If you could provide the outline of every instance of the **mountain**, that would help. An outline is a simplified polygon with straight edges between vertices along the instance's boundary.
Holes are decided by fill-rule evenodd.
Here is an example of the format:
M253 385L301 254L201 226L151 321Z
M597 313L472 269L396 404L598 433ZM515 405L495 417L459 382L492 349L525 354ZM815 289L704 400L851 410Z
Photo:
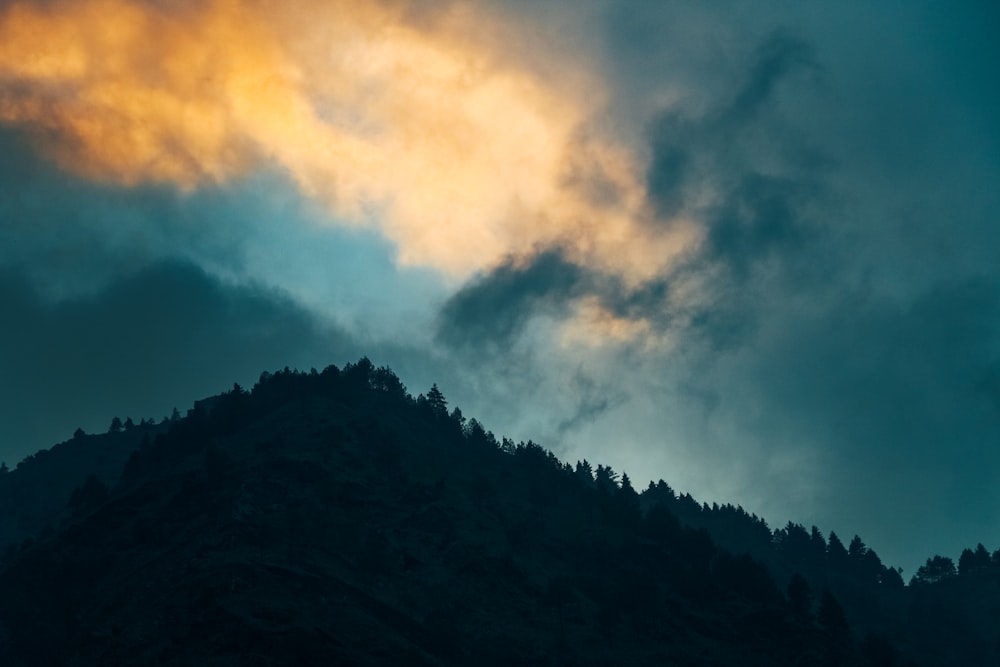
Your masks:
M132 452L139 448L143 440L166 430L167 424L153 425L144 421L140 426L117 429L106 434L87 436L80 430L72 439L36 453L22 460L14 471L0 475L0 553L36 537L40 530L53 526L71 514L69 501L74 490L81 486L90 475L105 486L113 485L119 478L124 464Z
M312 373L265 373L250 392L241 388L197 403L186 417L98 436L78 435L0 476L0 499L36 499L45 512L6 503L5 554L0 569L0 654L4 665L385 665L535 664L540 665L891 665L998 664L995 591L1000 585L1000 567L978 550L957 575L939 567L909 586L857 538L846 549L838 539L791 524L778 531L737 507L700 504L659 482L638 493L627 476L600 465L563 463L537 444L498 440L478 423L451 409L437 387L414 399L391 371L365 360Z

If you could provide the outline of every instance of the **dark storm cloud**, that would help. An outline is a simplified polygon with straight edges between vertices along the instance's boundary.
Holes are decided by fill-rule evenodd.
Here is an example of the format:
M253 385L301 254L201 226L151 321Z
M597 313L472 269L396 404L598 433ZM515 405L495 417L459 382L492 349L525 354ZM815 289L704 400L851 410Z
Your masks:
M448 299L441 309L438 322L438 339L452 347L508 348L533 315L544 311L557 316L565 313L565 308L581 290L587 280L587 272L564 258L558 250L543 251L526 262L511 259L485 275L475 278Z
M228 388L234 380L250 385L262 370L292 366L307 367L348 360L357 353L346 336L319 324L311 315L279 293L260 288L226 285L188 264L172 262L151 266L120 280L93 295L52 303L37 293L23 276L11 270L0 271L0 313L5 324L0 330L0 425L0 457L12 461L70 435L76 426L105 428L97 419L109 419L115 414L158 418L175 406L186 407L195 398Z
M758 129L753 126L758 115L766 112L776 93L778 85L800 72L814 72L819 69L810 45L783 29L770 35L755 49L750 66L743 76L744 80L730 99L723 98L710 103L710 108L693 110L668 109L652 124L650 140L653 156L646 176L649 194L662 216L669 217L683 211L692 195L698 193L699 180L708 180L723 185L733 171L753 168L744 154L746 143Z
M194 206L175 190L150 186L125 189L99 185L60 172L54 165L37 155L23 134L0 126L0 151L6 158L0 161L0 266L14 267L47 293L59 296L87 293L157 260L173 256L195 255L213 256L218 264L233 264L240 242L224 240L226 228L232 228L227 217L241 217L231 206L229 216L224 216L209 196L201 206Z
M745 279L756 261L766 261L771 255L788 256L799 251L808 238L818 233L817 229L808 227L802 216L805 205L816 189L808 183L751 173L744 176L712 214L705 250L713 260L721 262L740 279Z
M810 46L784 29L772 34L755 50L749 69L743 76L744 81L731 98L716 100L708 110L668 109L652 124L651 139L652 157L646 180L650 196L663 216L675 215L684 209L699 179L723 180L733 168L746 168L746 156L740 154L740 150L753 132L752 124L758 115L766 110L779 84L799 72L817 71L818 67Z
M811 45L785 28L769 33L750 53L733 93L724 93L692 110L679 104L661 113L649 128L651 155L646 178L649 196L663 218L681 214L693 215L705 228L703 244L676 269L675 281L693 277L703 284L704 294L697 303L687 304L682 334L690 342L712 352L751 343L761 313L760 302L768 298L763 292L807 290L828 279L836 267L840 246L828 235L827 218L815 213L821 207L830 207L833 198L826 181L831 161L807 143L774 130L782 126L781 97L817 84L810 75L822 70ZM643 316L648 321L676 329L677 321L661 301L652 302Z
M709 227L708 251L742 265L770 247L800 238L805 233L796 220L797 205L810 188L808 183L820 174L803 173L799 147L768 134L768 105L772 102L779 84L797 72L816 68L810 47L784 30L771 35L757 48L742 85L730 99L722 99L697 112L674 108L664 112L651 124L650 139L652 154L647 174L648 194L662 215L668 217L682 212L705 213L697 200L708 187L719 191L723 201L711 205L707 215Z
M485 275L477 276L450 297L441 308L437 321L437 339L450 348L468 351L509 352L533 317L544 314L558 321L568 316L573 305L580 297L593 296L613 316L625 319L655 319L662 328L668 327L671 314L662 309L670 291L667 279L650 280L633 287L626 287L620 278L569 262L558 249L543 251L529 258L511 258Z

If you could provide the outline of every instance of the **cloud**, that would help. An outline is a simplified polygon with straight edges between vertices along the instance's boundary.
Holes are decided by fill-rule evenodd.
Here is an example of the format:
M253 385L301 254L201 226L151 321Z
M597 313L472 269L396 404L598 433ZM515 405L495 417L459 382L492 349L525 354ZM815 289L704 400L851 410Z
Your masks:
M695 111L676 103L653 120L647 134L651 147L644 187L659 216L639 223L653 235L681 220L690 220L700 230L673 260L637 277L584 261L562 247L532 256L520 255L473 279L445 303L439 322L439 340L487 344L507 349L536 314L548 315L564 323L561 335L565 345L635 344L647 349L699 345L715 350L749 341L757 314L750 299L776 271L783 287L795 282L806 290L826 263L804 258L825 238L826 219L817 210L828 201L822 165L811 152L808 172L803 170L804 155L797 144L770 141L768 130L778 111L773 107L780 88L797 72L818 70L810 47L786 30L772 33L755 49L736 89ZM603 191L598 179L579 178L596 197ZM825 246L823 251L835 256L837 247Z
M267 3L229 0L193 0L177 6L114 0L12 4L0 16L0 122L24 128L61 167L96 180L115 184L168 183L186 190L227 181L267 164L287 169L303 192L327 203L338 221L373 226L397 244L399 260L462 277L538 247L560 244L574 260L640 279L658 272L694 239L693 231L679 223L654 233L640 223L648 214L634 156L598 131L597 119L606 94L582 64L570 67L565 56L544 54L544 40L525 23L482 7L473 12L457 4L422 12L398 3L317 2L297 0L279 10ZM542 63L557 59L569 73L556 80ZM509 38L515 38L532 57L511 54Z
M601 383L578 369L569 383L572 395L578 397L576 408L571 414L557 423L555 429L557 436L562 439L571 434L578 432L583 428L603 417L610 411L625 404L629 397L619 389L605 383Z
M67 438L78 425L90 431L104 429L113 414L159 418L173 406L183 408L196 398L229 388L234 380L251 385L261 370L293 366L307 368L356 358L359 350L346 335L321 323L280 293L250 286L228 286L189 264L169 262L150 266L90 296L53 303L36 292L24 276L10 269L0 270L0 312L6 325L0 331L0 366L6 370L0 388L0 456L11 463L38 448Z
M765 171L776 170L788 171L793 165L788 163L789 151L804 149L791 140L780 141L775 146L776 134L767 131L767 116L774 116L781 85L794 82L796 74L821 72L810 45L787 29L771 31L748 55L748 66L741 70L731 90L726 90L714 98L680 99L661 111L652 124L649 136L652 154L646 176L646 185L659 213L668 218L686 210L695 211L713 201L719 188L734 187L727 179L735 177L741 181L742 173L753 169L761 176L779 176Z
M798 69L815 69L817 65L810 45L787 30L778 30L770 35L756 50L748 79L729 106L715 124L717 128L725 130L726 126L743 124L771 99L778 84Z
M567 261L559 251L549 250L538 254L526 261L509 259L486 275L481 276L468 283L450 297L440 311L438 323L438 339L450 345L459 347L492 348L502 351L508 350L530 319L543 311L561 319L575 295L579 294L586 280L586 271Z
M721 190L743 187L749 178L802 178L801 167L819 164L802 165L802 147L792 138L785 139L768 131L779 116L777 100L780 85L794 83L793 75L801 71L814 72L819 70L809 45L786 29L769 34L749 55L750 61L740 76L734 90L696 106L679 102L662 111L652 125L649 136L652 154L647 171L646 182L650 195L663 215L674 215L686 209L696 212L713 205Z
M977 540L976 533L997 525L996 514L988 510L998 499L990 473L1000 462L990 443L1000 438L1000 413L987 387L1000 359L1000 281L979 277L936 286L908 303L854 290L810 313L787 309L758 330L753 346L737 357L718 363L701 383L721 390L720 418L739 424L744 437L768 442L771 453L798 450L817 461L806 506L827 524L852 524L851 530L885 537L893 559L916 559L918 554ZM914 492L914 488L933 489L931 493ZM907 556L900 544L906 544L913 555Z
M443 299L447 288L436 272L396 266L392 245L375 231L322 224L326 212L301 196L286 174L263 170L222 186L205 187L184 194L168 186L121 187L88 181L63 172L34 153L19 132L0 128L0 153L9 159L0 162L0 263L18 271L49 300L63 300L95 293L149 265L164 261L181 261L198 266L211 275L231 283L251 283L278 288L322 318L363 337L401 329L401 323L421 329L429 339L427 304Z
M707 240L707 250L715 260L722 262L739 277L745 278L754 262L766 260L772 253L789 255L797 251L806 239L817 232L809 228L802 215L804 206L816 190L808 184L750 173L744 177L714 213Z

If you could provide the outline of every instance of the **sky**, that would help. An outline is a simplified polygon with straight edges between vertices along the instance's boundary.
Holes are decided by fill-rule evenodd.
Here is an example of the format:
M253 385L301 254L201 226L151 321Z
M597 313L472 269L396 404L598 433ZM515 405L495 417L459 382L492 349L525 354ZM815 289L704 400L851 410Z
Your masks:
M436 382L450 401L500 435L539 442L566 460L609 464L641 486L659 478L703 501L739 504L779 527L790 520L862 539L908 578L933 553L956 557L965 546L1000 548L1000 92L1000 11L993 2L714 2L302 0L0 0L0 459L12 464L83 429L101 433L113 417L157 418L239 383L249 387L264 370L342 365L363 355L394 369L414 395Z

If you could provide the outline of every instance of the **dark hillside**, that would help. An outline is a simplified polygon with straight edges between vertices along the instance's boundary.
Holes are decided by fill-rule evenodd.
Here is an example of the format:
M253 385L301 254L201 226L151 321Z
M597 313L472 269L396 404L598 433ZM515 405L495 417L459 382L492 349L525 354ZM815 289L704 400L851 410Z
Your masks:
M731 506L702 505L659 482L638 494L627 476L583 461L570 467L536 444L498 440L474 420L465 420L436 388L414 399L390 371L362 361L313 373L265 373L251 392L240 389L197 403L187 417L159 427L74 439L37 458L77 457L76 491L55 493L63 504L36 539L9 550L0 568L0 654L5 665L70 664L76 665L493 664L584 665L905 665L997 664L996 603L1000 568L983 548L963 556L961 572L929 567L910 588L857 538L848 543L792 524L774 532L760 519ZM35 468L42 487L44 464L28 461L11 478ZM120 478L107 466L128 459Z
M0 572L2 641L7 664L372 664L744 664L748 665L831 664L858 656L842 629L798 617L761 564L720 551L705 532L686 528L662 505L643 515L631 486L584 479L534 443L498 442L477 423L448 412L439 391L413 400L390 372L363 361L342 370L265 375L251 393L237 389L189 415L133 454L118 485L106 496L78 499L76 513L57 530L9 557Z
M52 528L71 513L68 501L76 489L83 486L89 476L93 475L102 485L110 487L117 483L125 462L144 440L166 430L167 424L154 425L144 422L139 425L100 435L86 435L79 431L72 439L36 453L21 461L14 470L0 475L0 553L20 545L24 540L35 538L41 531Z

